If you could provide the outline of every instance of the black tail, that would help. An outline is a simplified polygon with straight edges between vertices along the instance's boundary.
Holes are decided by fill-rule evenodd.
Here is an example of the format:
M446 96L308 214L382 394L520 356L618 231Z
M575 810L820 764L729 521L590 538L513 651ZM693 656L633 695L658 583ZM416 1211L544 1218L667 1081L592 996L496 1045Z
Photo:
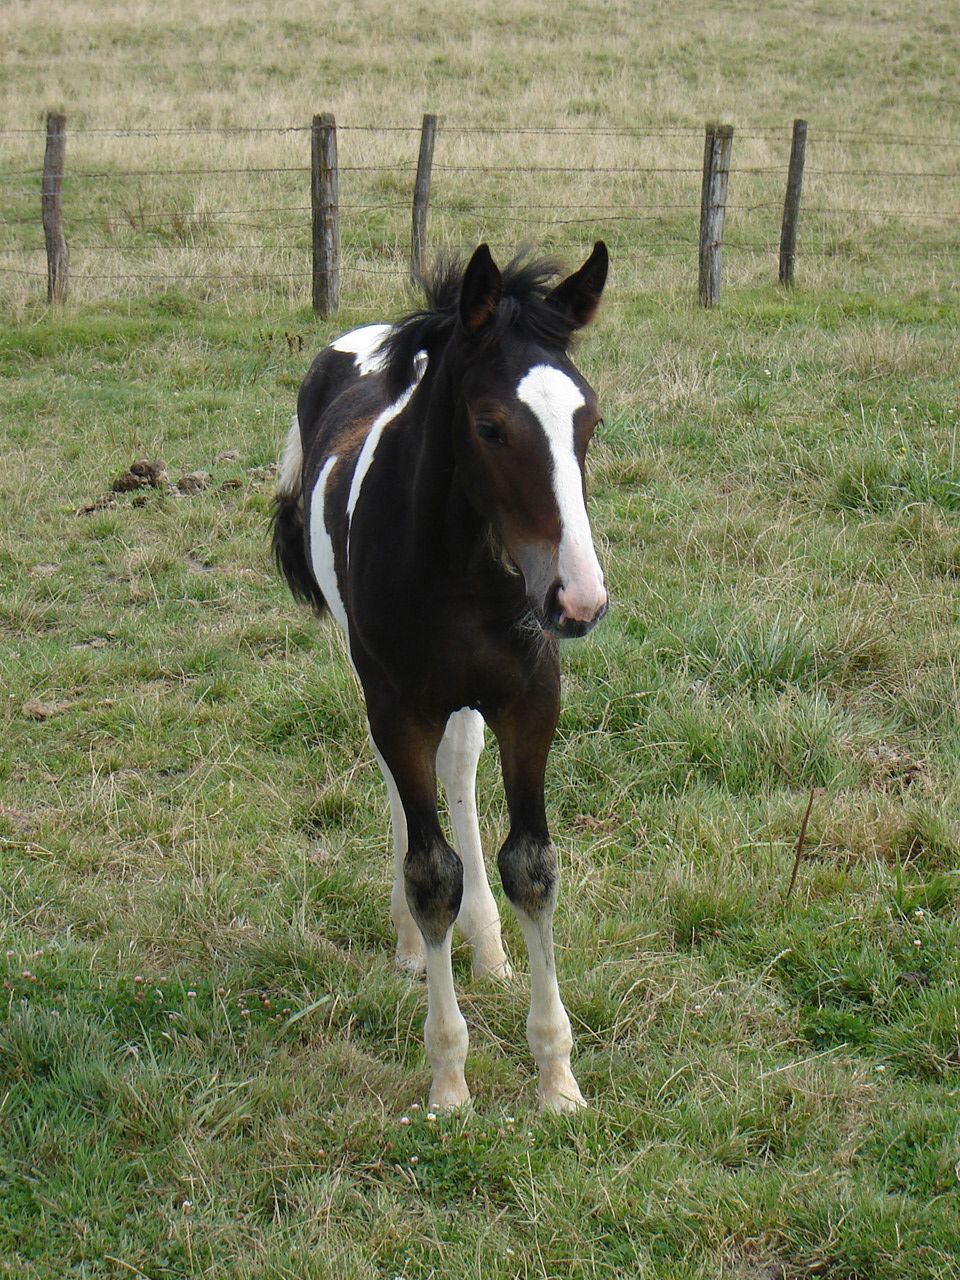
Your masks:
M326 603L311 571L307 555L303 509L300 494L293 495L278 493L274 498L272 518L272 546L274 558L294 597L307 603L320 615L326 610Z

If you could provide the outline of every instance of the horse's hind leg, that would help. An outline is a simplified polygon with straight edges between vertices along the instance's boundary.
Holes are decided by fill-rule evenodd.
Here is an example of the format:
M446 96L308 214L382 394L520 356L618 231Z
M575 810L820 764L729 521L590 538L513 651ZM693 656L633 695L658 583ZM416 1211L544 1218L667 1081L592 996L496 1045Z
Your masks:
M503 949L499 913L486 876L476 805L476 775L478 760L483 748L483 719L477 711L465 708L450 715L437 755L437 772L445 791L455 845L463 864L464 883L463 900L457 922L458 928L471 947L473 976L492 974L506 978L511 971Z
M425 966L423 939L407 903L404 877L404 861L407 849L407 823L402 801L391 771L374 743L371 735L371 742L388 790L394 871L394 876L391 894L391 914L397 932L396 963L402 969L415 973L422 973Z

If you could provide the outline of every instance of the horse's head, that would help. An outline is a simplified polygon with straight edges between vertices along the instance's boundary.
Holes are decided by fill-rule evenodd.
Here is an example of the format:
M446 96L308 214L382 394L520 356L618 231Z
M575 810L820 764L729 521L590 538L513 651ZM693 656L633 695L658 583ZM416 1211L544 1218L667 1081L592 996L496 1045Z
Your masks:
M607 276L608 257L605 245L599 241L583 266L551 291L526 300L505 294L503 278L486 245L478 247L464 273L459 304L460 381L455 426L458 466L472 501L490 523L507 556L523 578L530 607L545 630L562 638L584 636L606 612L608 597L593 544L585 502L584 465L588 444L600 417L595 394L565 352L570 335L593 319Z

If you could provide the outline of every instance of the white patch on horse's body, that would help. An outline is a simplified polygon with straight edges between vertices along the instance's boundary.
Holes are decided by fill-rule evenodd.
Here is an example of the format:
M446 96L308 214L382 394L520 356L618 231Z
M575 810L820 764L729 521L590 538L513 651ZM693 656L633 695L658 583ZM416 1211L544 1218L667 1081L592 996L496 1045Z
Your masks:
M349 540L355 508L359 499L364 480L371 465L384 430L405 408L422 377L427 365L427 357L425 352L419 352L415 359L415 377L409 387L390 405L379 414L372 424L365 438L355 465L347 501L347 547L349 555Z
M338 625L344 633L348 634L347 616L336 573L333 542L325 522L326 496L326 484L338 458L335 454L326 460L315 485L310 511L309 548L312 571L325 601Z
M361 376L382 371L385 364L385 357L380 350L381 345L393 326L385 323L364 326L346 333L330 344L332 349L342 353L354 355L357 369Z
M583 478L575 450L574 415L586 402L582 391L568 374L553 366L536 364L521 379L516 392L518 399L529 407L542 427L549 447L553 466L553 486L560 517L561 533L558 555L558 570L562 586L560 600L571 617L590 622L607 601L603 575L595 552L583 494Z
M279 495L292 497L298 493L301 486L303 457L301 436L298 415L294 414L287 433L280 464L277 488Z

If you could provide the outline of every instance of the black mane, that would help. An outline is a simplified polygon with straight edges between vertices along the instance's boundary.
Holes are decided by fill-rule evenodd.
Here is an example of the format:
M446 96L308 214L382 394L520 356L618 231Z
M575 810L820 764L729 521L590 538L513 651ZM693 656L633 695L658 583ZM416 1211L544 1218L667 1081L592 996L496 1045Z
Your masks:
M426 351L429 360L434 360L454 329L458 319L458 304L466 265L461 259L440 259L432 272L418 281L426 299L427 306L404 317L394 324L379 350L385 358L385 373L392 393L398 395L413 382L415 359L419 351ZM553 259L534 257L521 250L502 270L502 291L492 331L493 337L511 329L520 337L535 341L552 350L565 351L577 326L567 313L546 301L563 269Z

